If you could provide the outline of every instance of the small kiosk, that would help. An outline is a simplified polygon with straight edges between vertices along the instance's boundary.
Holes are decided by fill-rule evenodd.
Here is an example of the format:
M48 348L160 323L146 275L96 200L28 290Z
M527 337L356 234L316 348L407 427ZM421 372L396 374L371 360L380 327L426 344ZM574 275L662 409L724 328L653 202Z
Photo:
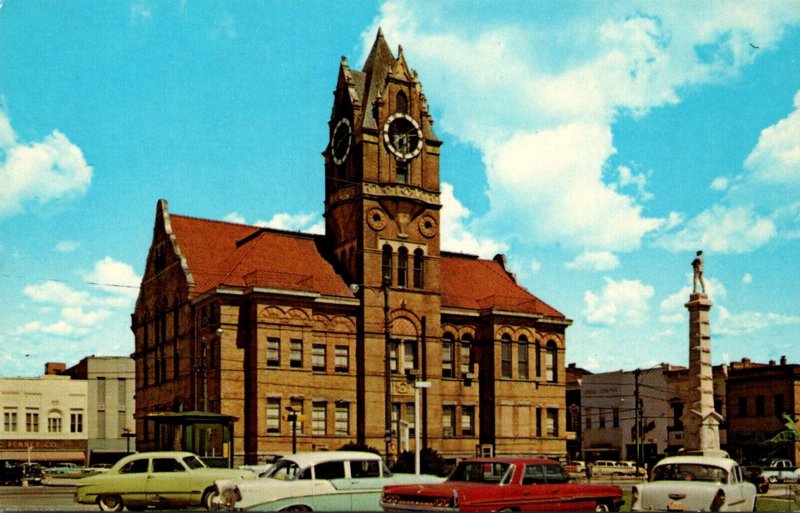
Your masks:
M192 452L196 454L211 467L233 468L233 425L237 418L232 416L208 412L194 411L186 412L159 412L146 415L146 420L154 422L156 450L179 450Z

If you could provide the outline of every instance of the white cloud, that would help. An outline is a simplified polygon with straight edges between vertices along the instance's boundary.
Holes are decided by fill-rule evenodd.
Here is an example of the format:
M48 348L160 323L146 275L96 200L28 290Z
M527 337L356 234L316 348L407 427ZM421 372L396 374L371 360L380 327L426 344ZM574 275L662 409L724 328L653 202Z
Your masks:
M619 265L619 258L613 253L604 251L596 252L585 251L570 262L566 263L565 267L569 269L588 270L604 271L616 269Z
M41 284L25 286L22 293L36 302L49 304L66 305L77 305L89 303L90 297L88 293L81 291L76 291L63 283L49 280Z
M532 273L537 273L541 270L542 266L541 262L538 262L540 261L533 259L535 260L531 260L529 268Z
M108 256L96 262L93 271L84 275L84 277L87 281L105 291L132 298L137 298L141 281L141 277L136 274L131 265L117 261Z
M99 310L87 312L81 307L68 307L63 309L62 310L62 318L65 322L68 321L83 326L92 326L108 318L112 313L108 310Z
M32 202L42 205L52 201L84 194L88 188L92 178L92 169L86 162L80 149L69 141L67 137L56 129L42 141L25 145L18 141L6 114L0 110L0 182L4 185L0 189L0 217L21 213L25 210L25 205Z
M58 242L54 249L58 252L63 253L71 253L75 251L79 247L79 243L76 241L68 240Z
M150 8L143 2L136 2L131 5L130 10L131 21L135 24L141 22L148 21L152 19L152 12Z
M585 308L584 313L587 323L596 325L609 326L621 323L638 325L645 322L649 310L648 301L656 293L652 286L644 284L637 280L623 280L617 281L605 277L606 284L598 294L588 290L584 294Z
M776 227L773 221L757 214L748 206L737 206L729 208L719 205L715 205L701 213L676 233L665 233L655 241L655 245L674 252L703 248L704 251L723 253L744 253L752 251L769 242L776 234Z
M224 216L223 220L227 222L239 224L246 224L245 217L238 213L234 211Z
M324 220L320 220L319 214L312 214L304 213L300 214L278 213L268 220L259 220L254 224L257 226L267 227L276 229L292 231L302 231L307 233L324 234Z
M688 315L687 310L684 305L688 302L692 291L693 273L690 272L685 275L685 284L681 289L662 300L660 304L660 322L666 324L685 323L688 319ZM723 300L727 295L727 290L723 283L714 278L705 278L707 288L706 292L712 301Z
M764 330L778 326L796 325L800 325L800 316L794 315L785 315L768 312L744 312L737 314L733 314L724 307L719 305L718 312L717 322L712 324L712 333L730 336L735 336L764 331Z
M723 191L727 189L729 185L729 181L727 177L716 177L712 182L710 186L711 189L717 191Z
M794 97L795 110L776 124L762 130L759 140L756 146L744 162L744 166L752 173L752 178L758 181L777 184L794 185L800 185L800 90Z
M631 186L635 187L638 197L642 201L647 201L652 199L653 195L646 190L648 176L643 173L636 174L627 166L620 166L617 168L618 180L616 184L612 184L612 188L616 190L617 188L622 189Z
M442 250L465 253L476 254L485 258L490 258L499 253L504 253L508 248L506 244L491 239L478 237L470 231L468 226L470 214L469 210L456 199L452 185L442 181L441 188L441 196L442 208L440 212L441 218L441 242Z
M747 284L751 284L753 281L753 277L751 273L745 273L742 278L742 283Z

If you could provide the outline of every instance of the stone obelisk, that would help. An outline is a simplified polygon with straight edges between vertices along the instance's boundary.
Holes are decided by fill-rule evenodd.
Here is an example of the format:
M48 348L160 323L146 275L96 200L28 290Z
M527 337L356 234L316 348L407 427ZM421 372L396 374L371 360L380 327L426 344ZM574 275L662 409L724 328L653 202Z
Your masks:
M687 397L687 411L683 414L684 430L684 451L720 451L719 424L723 417L714 410L713 383L709 314L712 304L706 293L703 272L703 262L702 251L698 251L697 256L692 263L694 269L693 290L685 306L689 312L689 397ZM698 282L701 286L701 292L698 292Z

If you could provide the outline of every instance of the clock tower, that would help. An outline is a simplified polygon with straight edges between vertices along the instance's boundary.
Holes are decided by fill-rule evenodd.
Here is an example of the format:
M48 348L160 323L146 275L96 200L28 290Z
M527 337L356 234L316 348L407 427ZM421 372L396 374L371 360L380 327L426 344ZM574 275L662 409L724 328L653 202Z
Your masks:
M440 209L439 156L441 142L433 132L433 122L417 73L409 68L401 46L395 58L380 29L362 71L351 70L344 56L341 61L329 126L330 140L325 152L325 212L327 244L340 271L349 281L360 303L356 356L359 377L357 415L359 442L380 447L385 439L388 449L390 438L383 430L398 431L393 424L390 430L390 404L397 408L408 400L402 393L410 388L413 400L413 381L428 378L429 362L440 362L441 355L427 341L440 340Z

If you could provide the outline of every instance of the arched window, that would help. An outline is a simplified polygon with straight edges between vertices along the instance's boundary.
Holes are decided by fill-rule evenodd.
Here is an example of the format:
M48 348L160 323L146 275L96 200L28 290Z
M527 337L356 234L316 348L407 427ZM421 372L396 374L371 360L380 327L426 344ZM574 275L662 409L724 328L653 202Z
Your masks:
M459 350L460 364L460 371L462 375L472 373L472 358L471 354L472 338L468 333L462 336Z
M53 410L48 413L48 433L61 433L63 428L62 423L62 413L58 410Z
M403 91L398 91L396 98L396 111L403 114L408 114L408 99L406 95Z
M541 369L541 349L539 341L536 341L534 347L535 370L535 374L537 378L541 378L542 374Z
M413 268L413 278L414 282L413 284L414 288L424 288L424 255L423 250L418 248L414 251Z
M407 279L408 273L407 269L408 267L408 249L405 247L400 247L398 251L398 266L397 283L398 287L406 287L407 283Z
M507 334L503 334L501 337L501 378L512 378L512 344L511 337Z
M526 336L523 335L519 337L518 344L518 379L529 379L529 358L528 354L529 344Z
M547 342L546 352L545 381L553 383L557 382L558 373L557 372L558 367L557 356L557 347L554 341Z
M391 246L387 244L383 246L382 251L382 275L381 279L382 283L387 280L389 285L391 284L392 274L392 250Z
M451 378L455 377L454 362L455 358L454 357L455 341L452 333L444 333L442 337L442 378Z

